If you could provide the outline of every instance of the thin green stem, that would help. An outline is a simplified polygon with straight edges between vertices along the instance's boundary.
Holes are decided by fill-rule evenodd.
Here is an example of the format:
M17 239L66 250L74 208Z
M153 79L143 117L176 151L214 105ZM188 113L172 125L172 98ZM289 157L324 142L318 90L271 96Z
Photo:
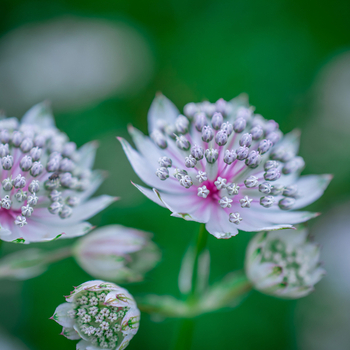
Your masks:
M172 349L177 350L189 350L191 349L194 330L195 324L194 319L185 319L181 320L180 326L175 344L174 348Z
M196 304L198 296L198 263L201 255L206 248L207 240L208 235L205 229L205 224L201 224L196 240L193 263L192 268L192 280L191 289L187 300L188 304L192 305ZM194 330L195 325L193 319L182 319L180 325L178 335L175 343L174 350L188 350L191 348Z
M196 301L198 294L198 265L199 259L206 247L208 234L205 229L205 224L201 224L200 227L197 237L195 249L195 255L192 270L192 281L191 290L188 298L188 302L191 303L197 302Z

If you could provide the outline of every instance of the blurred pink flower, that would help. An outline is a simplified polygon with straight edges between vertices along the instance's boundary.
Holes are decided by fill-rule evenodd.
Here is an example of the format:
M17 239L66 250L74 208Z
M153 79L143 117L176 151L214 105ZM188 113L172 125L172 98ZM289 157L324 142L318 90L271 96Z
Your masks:
M93 142L86 144L77 150L75 143L69 141L67 135L61 132L56 128L53 117L47 105L43 103L35 106L26 113L20 123L16 118L6 118L2 116L0 120L0 127L1 191L0 226L0 240L22 243L47 241L62 237L69 238L83 235L92 228L91 224L85 221L112 203L116 198L105 195L89 199L103 181L103 173L97 170L92 171L97 144Z

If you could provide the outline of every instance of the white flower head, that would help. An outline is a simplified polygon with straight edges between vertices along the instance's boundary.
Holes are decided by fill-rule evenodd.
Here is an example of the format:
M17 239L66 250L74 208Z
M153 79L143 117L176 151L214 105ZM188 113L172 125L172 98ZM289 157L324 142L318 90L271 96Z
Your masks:
M133 127L128 128L137 150L133 149L125 139L118 138L132 166L139 177L154 190L134 184L142 193L158 204L171 210L173 216L206 224L207 231L218 238L228 238L237 234L239 230L254 232L264 230L292 228L294 224L306 221L316 216L316 213L295 211L317 200L323 193L331 179L330 175L310 175L299 177L304 165L303 159L298 154L300 132L294 131L284 136L277 123L257 115L241 95L230 101L220 100L216 103L205 102L199 103L191 103L185 106L183 115L178 119L180 113L173 103L160 93L152 103L148 116L149 132L154 138L149 138ZM167 167L157 172L159 165ZM181 137L178 130L181 123Z
M93 165L97 146L95 142L91 142L77 149L75 143L69 141L68 136L56 128L53 116L47 103L42 103L33 107L25 114L20 122L15 118L0 118L0 164L2 195L0 213L0 240L22 243L48 241L59 238L68 238L82 235L88 232L92 227L86 220L93 216L113 202L115 198L108 196L101 196L93 199L89 199L103 181L103 173L97 170L91 170Z
M290 230L263 232L256 235L251 241L247 249L245 267L247 276L253 284L256 289L264 293L283 298L287 298L296 299L307 295L313 291L315 285L323 276L325 272L320 263L319 259L320 249L318 245L309 241L307 228L299 228L296 230Z
M156 244L152 242L150 233L118 225L109 225L104 227L100 228L78 240L73 252L77 261L83 269L96 278L101 278L120 283L139 281L143 279L145 273L152 269L160 259L160 251ZM98 303L98 298L91 298L90 303Z
M69 339L76 340L81 339L77 346L79 350L99 349L120 350L125 348L133 337L138 332L140 317L140 313L133 298L126 289L122 288L115 284L97 280L84 283L75 289L66 299L67 302L58 306L52 318L63 327L62 335ZM86 312L81 312L82 308L80 301L83 298L87 298L87 305L92 298L99 298L99 305L93 306L93 313L97 310L98 316L95 317L87 312L92 309L86 308ZM102 314L106 316L113 314L113 317L106 318L102 321L96 322L97 317L103 318ZM98 297L102 295L103 299Z

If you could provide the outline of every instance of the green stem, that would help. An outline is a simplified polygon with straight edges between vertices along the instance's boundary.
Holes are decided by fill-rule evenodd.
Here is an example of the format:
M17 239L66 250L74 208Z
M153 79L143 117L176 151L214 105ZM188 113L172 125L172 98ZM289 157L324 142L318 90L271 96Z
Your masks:
M206 247L208 234L205 229L205 224L201 224L196 240L195 251L192 269L192 280L191 289L188 296L187 300L188 304L192 305L196 304L198 296L198 262L201 255ZM174 349L177 350L189 350L191 347L195 324L193 319L181 319L180 327L176 341Z
M194 330L194 319L185 319L181 320L180 326L174 348L172 349L177 350L189 350L191 349Z
M198 296L198 265L199 259L206 247L208 234L205 229L205 224L201 224L200 227L197 237L195 249L195 255L192 270L192 281L191 290L188 297L188 301L190 304L195 303Z

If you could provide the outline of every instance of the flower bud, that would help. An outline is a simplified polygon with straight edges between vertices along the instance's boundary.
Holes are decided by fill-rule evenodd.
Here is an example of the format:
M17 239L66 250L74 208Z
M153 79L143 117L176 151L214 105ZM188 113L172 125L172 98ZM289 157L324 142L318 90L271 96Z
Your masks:
M63 172L72 172L74 170L75 166L74 162L68 158L63 158L60 162L59 166L59 170Z
M272 169L273 168L278 168L279 164L277 161L271 160L269 160L265 163L264 168L265 171Z
M281 173L275 168L273 168L264 173L264 179L268 181L275 181L279 179L281 175Z
M260 203L263 207L268 208L272 206L274 202L274 197L272 196L264 196L266 197L261 197L260 199Z
M215 142L220 146L222 146L226 144L227 142L228 137L227 133L223 130L219 130L216 135L215 138Z
M42 153L42 149L38 147L33 147L30 151L30 155L34 161L39 161Z
M34 210L30 205L25 205L27 206L22 206L21 209L22 216L29 217L31 216Z
M237 111L237 118L242 118L247 121L249 121L251 118L252 114L252 110L249 108L243 107L239 107Z
M216 130L218 130L220 129L223 122L223 118L222 114L217 112L218 113L214 113L211 120L212 127Z
M11 191L13 187L13 183L11 179L12 178L7 178L2 181L2 186L5 191Z
M9 210L11 207L12 202L9 195L6 195L2 198L1 203L2 208Z
M266 194L269 194L271 192L272 186L271 184L267 182L264 182L259 185L259 192Z
M4 170L10 170L12 168L13 164L13 157L9 155L2 158L2 166Z
M261 154L263 154L269 151L273 145L271 141L266 139L265 139L261 141L260 141L258 149Z
M242 135L240 140L239 142L240 146L243 146L250 147L252 142L252 135L248 133L246 133Z
M286 163L285 164L282 170L283 174L287 175L298 171L304 167L305 165L305 163L302 157L298 156Z
M186 188L190 188L193 184L191 177L188 175L184 175L184 177L183 175L179 181L182 186Z
M230 222L235 224L237 225L242 221L242 217L241 217L240 213L236 212L238 213L230 213L229 216L229 220Z
M288 210L292 209L292 208L295 203L295 199L290 197L286 197L282 199L281 199L278 204L279 208L283 210Z
M169 176L169 172L167 168L165 167L161 167L157 169L156 174L159 179L163 181L167 179Z
M8 144L0 144L0 156L1 158L6 156L9 155L9 148Z
M5 143L9 143L11 139L10 136L10 135L7 129L2 129L4 130L1 130L0 134L0 138L1 142L7 144Z
M62 209L59 213L59 216L63 219L67 218L71 216L73 212L73 210L70 206L66 205L63 205Z
M34 143L35 147L41 148L45 147L46 141L46 139L44 135L37 135L34 139Z
M29 171L31 168L33 164L32 159L30 156L26 155L21 159L20 163L20 167L22 170L23 171Z
M204 126L207 125L207 118L205 114L206 113L200 112L195 115L194 124L197 131L201 132Z
M286 187L285 187L283 191L283 195L287 197L297 197L298 192L298 188L297 185L290 185Z
M192 118L196 115L195 114L199 112L199 109L195 103L192 102L187 104L184 107L184 113L187 117L191 119Z
M237 155L235 151L231 150L232 151L228 150L225 150L223 161L227 164L229 165L233 163L237 158Z
M260 153L254 150L249 153L247 158L245 162L247 166L253 169L258 167L260 164L262 159Z
M252 139L255 140L257 140L261 138L263 134L264 130L263 129L260 125L258 125L254 126L250 131L251 136L252 134Z
M284 189L284 186L280 184L275 184L271 186L271 195L276 196L278 196L282 194Z
M307 237L308 233L306 229L300 228L296 230L290 230L263 232L256 235L249 243L246 254L245 267L246 274L248 278L253 284L255 288L263 293L282 298L296 299L307 295L312 292L316 283L321 279L325 272L320 266L319 257L320 250L318 245L309 241Z
M193 158L194 157L197 161L203 159L204 155L204 149L201 147L197 145L194 145L191 150L191 154Z
M194 168L197 162L195 158L191 155L189 155L189 156L185 158L185 166L189 168Z
M266 138L267 140L271 141L272 145L274 145L282 138L283 134L278 130L273 132L272 132L267 135Z
M19 174L18 174L13 181L13 184L15 188L24 188L26 184L26 180L25 177L24 177Z
M26 200L27 198L27 191L22 191L24 190L20 189L16 192L15 196L16 200L21 203L22 202Z
M60 213L62 211L62 207L63 207L61 203L59 202L53 202L48 208L48 209L50 213L55 215Z
M246 126L246 120L242 118L238 118L234 121L233 125L233 129L236 133L240 133L243 132Z
M226 189L229 195L235 195L239 193L239 191L240 187L237 184L233 183L229 183L228 185L227 183Z
M71 207L75 207L79 205L81 201L79 197L73 196L69 196L66 200L67 205L69 205Z
M158 163L160 166L161 167L165 167L167 168L172 166L172 160L169 158L165 156L160 158L159 157Z
M218 158L218 151L219 150L215 149L210 148L212 149L207 149L205 152L205 156L208 163L212 164L216 162Z
M32 139L27 137L26 139L25 137L21 143L20 148L21 149L23 153L27 153L28 152L32 149L33 145L33 143Z
M42 173L43 169L43 166L40 161L36 161L38 162L34 162L30 170L30 174L34 177L38 176Z
M19 147L23 139L22 133L18 131L15 131L12 136L12 145L15 147Z
M185 134L188 132L189 128L189 121L185 116L181 115L180 115L176 118L175 123L175 127L177 132L181 134Z
M163 134L158 130L154 130L151 134L150 136L155 143L156 143L158 147L162 149L166 149L167 147L167 142Z
M53 190L49 195L50 200L53 202L61 201L62 197L62 193L56 190Z
M122 283L139 281L143 280L144 274L153 268L160 259L160 252L158 247L152 242L150 233L118 225L109 225L95 230L91 233L79 239L74 249L74 255L78 263L86 272L95 277L107 279L115 282Z
M252 188L257 186L258 184L258 178L252 175L248 177L244 182L245 186L248 188Z
M245 146L241 146L243 147L239 147L236 151L237 157L238 160L242 160L246 159L249 153L249 148Z
M230 122L226 122L221 125L221 130L225 131L226 132L228 137L232 134L233 130L233 126Z
M209 142L213 139L214 135L214 133L213 129L209 126L204 126L202 130L202 140L205 142Z
M33 181L29 184L28 188L29 192L33 193L37 193L39 191L40 185L39 181L37 180L31 180Z
M76 288L66 299L67 302L59 305L56 309L52 319L63 327L62 335L72 340L81 339L77 345L77 349L106 349L113 350L126 348L132 338L138 332L140 317L140 313L133 298L126 289L122 288L115 284L98 280L86 282Z
M176 146L180 149L186 151L190 149L191 145L189 141L187 140L185 136L182 135L179 137L176 136Z

